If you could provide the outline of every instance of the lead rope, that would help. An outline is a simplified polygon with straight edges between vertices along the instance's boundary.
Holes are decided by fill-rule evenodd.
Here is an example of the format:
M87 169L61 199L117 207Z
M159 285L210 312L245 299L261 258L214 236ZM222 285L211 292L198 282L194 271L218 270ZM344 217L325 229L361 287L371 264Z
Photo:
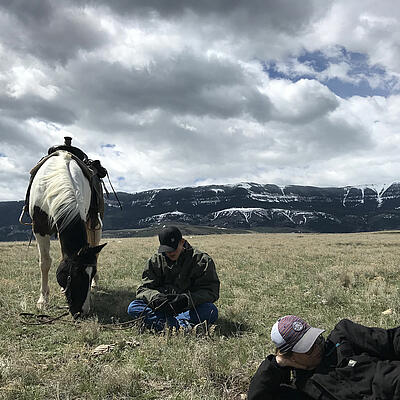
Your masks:
M20 318L20 322L25 325L34 326L40 326L53 323L53 322L58 321L69 324L74 326L78 326L77 322L61 320L63 317L71 315L68 311L54 317L44 314L37 314L25 312L19 313ZM114 330L121 330L128 329L132 327L139 321L144 318L141 316L137 318L130 321L118 323L104 324L99 324L99 328ZM33 318L38 322L30 322L24 318Z
M27 317L36 318L37 322L31 322L24 320L21 318L19 319L21 320L19 321L25 325L35 326L33 325L42 325L49 324L55 321L59 320L65 316L69 315L69 312L65 312L55 317L50 317L49 315L43 314L38 314L23 312L22 312L18 314L21 317ZM62 321L65 322L67 321Z
M20 318L20 322L24 324L24 325L37 326L49 324L61 319L62 318L69 315L69 312L65 312L59 315L54 317L48 316L50 315L29 313L25 312L18 313L20 317L24 317L36 318L39 322L31 322L24 320ZM120 330L129 329L134 326L137 322L142 321L145 317L144 312L151 307L147 303L146 305L141 313L138 318L128 321L119 323L103 324L99 324L100 328L114 330ZM194 310L195 310L198 320L201 321L198 312L191 296L190 291L188 294ZM66 321L61 321L76 326L76 322ZM206 335L209 335L208 326L206 322L205 327L206 331ZM70 282L70 275L67 279L67 289ZM157 307L152 311L155 311L164 305L164 303Z
M194 310L195 310L199 323L200 324L204 323L201 320L195 305L190 292L189 290L188 294L190 301L192 304ZM208 328L208 324L206 320L205 319L204 324L205 328L207 337L208 336L210 336Z

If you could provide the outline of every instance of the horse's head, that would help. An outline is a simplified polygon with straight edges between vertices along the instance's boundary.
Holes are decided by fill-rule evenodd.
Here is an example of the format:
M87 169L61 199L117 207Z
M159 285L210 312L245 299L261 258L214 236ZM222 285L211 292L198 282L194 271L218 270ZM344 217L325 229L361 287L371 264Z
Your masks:
M67 300L70 312L75 318L79 316L88 314L90 307L90 290L92 279L96 273L97 269L97 255L106 244L107 243L93 247L84 247L75 255L69 257L65 257L61 262L57 270L57 280L59 284L64 290Z

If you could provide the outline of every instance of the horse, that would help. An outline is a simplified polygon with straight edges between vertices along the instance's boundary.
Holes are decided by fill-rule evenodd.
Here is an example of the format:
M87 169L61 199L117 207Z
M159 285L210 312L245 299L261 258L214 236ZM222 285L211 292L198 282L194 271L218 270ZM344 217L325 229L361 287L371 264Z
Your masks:
M42 309L46 306L49 296L48 274L52 261L50 255L50 238L53 233L58 235L61 247L62 258L56 273L57 281L66 297L69 309L74 318L87 315L90 310L90 289L97 283L97 255L106 244L99 245L101 234L102 222L98 213L98 221L92 222L89 216L89 211L91 199L91 189L89 181L76 160L69 152L60 150L54 155L45 160L36 173L31 184L29 202L29 213L32 220L32 227L37 243L39 255L39 263L41 271L41 287L40 296L37 302L37 308Z

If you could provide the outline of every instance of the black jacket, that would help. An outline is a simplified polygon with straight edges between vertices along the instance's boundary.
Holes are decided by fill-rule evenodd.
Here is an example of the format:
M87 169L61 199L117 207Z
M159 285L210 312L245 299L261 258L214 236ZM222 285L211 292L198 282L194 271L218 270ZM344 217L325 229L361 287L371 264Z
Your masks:
M251 381L248 394L248 400L314 399L323 400L400 400L400 327L387 330L379 328L371 328L360 325L348 320L342 320L335 327L328 337L325 346L324 356L319 366L312 371L279 367L273 355L268 356L262 363ZM295 389L288 394L288 389L287 385L293 385Z
M185 240L184 248L177 261L173 262L169 260L163 253L154 254L148 261L147 266L142 275L142 285L137 289L136 298L149 303L160 293L170 294L183 293L190 294L190 304L194 306L207 302L214 303L219 297L220 282L216 270L214 262L208 254L192 247Z

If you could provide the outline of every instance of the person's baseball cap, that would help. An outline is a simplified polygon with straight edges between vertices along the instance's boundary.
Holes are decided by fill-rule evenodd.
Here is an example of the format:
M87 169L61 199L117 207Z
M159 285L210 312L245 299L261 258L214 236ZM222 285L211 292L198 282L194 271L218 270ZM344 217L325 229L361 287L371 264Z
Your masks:
M288 315L278 319L277 321L273 326L271 332L271 339L277 348L283 353L290 351L293 351L299 353L305 353L311 348L315 341L325 330L312 327L304 320L294 315Z
M182 239L182 235L180 231L177 227L173 226L164 227L158 235L160 244L158 251L159 253L168 252L174 252L177 248L181 239Z

